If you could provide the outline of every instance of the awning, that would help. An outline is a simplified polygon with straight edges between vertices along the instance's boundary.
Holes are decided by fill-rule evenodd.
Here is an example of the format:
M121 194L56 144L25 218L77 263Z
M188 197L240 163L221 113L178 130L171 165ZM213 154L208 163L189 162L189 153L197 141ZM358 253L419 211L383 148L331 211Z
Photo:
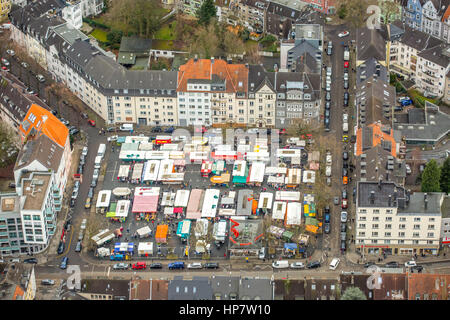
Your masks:
M182 213L183 212L183 208L179 207L175 207L177 208L174 208L173 213Z

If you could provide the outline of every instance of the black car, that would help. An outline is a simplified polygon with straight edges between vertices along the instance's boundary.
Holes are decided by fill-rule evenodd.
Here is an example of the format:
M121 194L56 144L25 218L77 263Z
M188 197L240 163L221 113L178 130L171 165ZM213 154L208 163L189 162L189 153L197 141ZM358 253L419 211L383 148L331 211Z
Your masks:
M205 263L204 266L204 268L209 269L215 269L219 268L219 264L217 263Z
M385 264L385 267L388 268L398 268L399 266L399 264L397 262L393 261L391 262L389 262Z
M55 110L51 110L51 113L55 116L57 116L58 112Z
M171 126L171 127L165 129L164 132L167 133L173 133L174 129L175 131L174 127Z
M340 231L342 232L346 232L346 223L341 223L340 227Z
M411 272L412 272L416 271L420 273L421 272L423 271L423 266L417 265L412 267L411 266L411 270L410 268Z
M348 196L347 191L348 190L344 189L342 191L342 199L349 199L347 198Z
M33 264L37 264L38 262L39 261L35 258L27 258L29 259L25 259L24 262L25 263Z
M353 188L353 193L352 194L353 198L356 198L356 187Z
M347 168L343 168L342 171L342 175L343 177L346 176L348 177L348 172Z
M345 151L343 153L343 160L346 161L348 160L348 153L349 152Z
M70 207L74 207L75 205L76 199L71 199L70 202Z
M306 268L311 269L315 268L319 268L321 265L319 261L312 261L314 262L309 262L306 266Z
M77 170L77 174L82 174L83 172L83 166L81 165L80 164Z
M330 214L330 207L328 206L327 205L324 209L324 213L326 214Z
M60 241L57 251L58 254L62 254L64 251L64 244L65 243L61 242Z
M344 168L348 169L349 165L348 166L348 162L344 161L343 164L343 168Z
M14 183L9 183L8 187L11 188L16 188L16 184Z
M96 179L92 179L91 185L89 185L93 188L95 188L97 184L97 180Z
M150 264L149 268L152 269L162 269L162 264L160 263L153 263L151 264Z
M368 267L373 266L377 265L373 262L368 262L364 264L364 268L370 268Z
M87 197L89 198L93 198L94 190L93 186L92 188L91 186L90 189L89 189Z
M346 251L346 241L345 240L341 240L341 246L340 247L341 251Z
M158 126L154 127L151 129L151 132L155 133L159 133L162 132L162 128Z

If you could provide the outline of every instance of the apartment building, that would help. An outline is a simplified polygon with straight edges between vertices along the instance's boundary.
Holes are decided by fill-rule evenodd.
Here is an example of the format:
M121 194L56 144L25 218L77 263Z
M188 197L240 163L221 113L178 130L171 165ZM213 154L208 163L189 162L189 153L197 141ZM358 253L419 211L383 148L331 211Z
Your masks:
M441 44L428 49L424 50L418 54L418 58L416 74L416 83L419 89L423 92L425 96L437 97L441 97L445 95L446 76L450 69L450 45L446 45L442 43Z
M449 71L446 76L444 95L443 102L447 104L448 105L450 105L450 71Z
M70 142L68 130L56 117L47 110L37 105L33 104L29 109L19 128L19 132L23 143L23 147L19 153L14 170L15 182L19 184L24 174L35 171L44 172L50 171L54 173L52 182L56 187L61 196L63 195L67 182L71 164L72 151L70 146Z
M177 94L179 117L179 124L182 126L197 125L210 125L226 123L232 124L237 123L245 124L246 110L247 84L249 71L245 65L241 64L229 64L223 60L211 58L212 59L199 59L195 58L190 60L184 65L180 66L178 74Z
M320 108L321 104L320 93L321 86L320 81L320 74L314 74L291 72L276 72L275 79L277 99L276 104L276 128L282 128L302 121L309 123L312 121L319 121L320 115Z
M422 6L424 5L426 1L424 0L408 0L408 2L404 11L404 17L405 21L409 27L420 30L422 26Z
M81 1L82 11L82 17L86 17L99 15L102 11L104 7L104 1L102 0L83 0Z
M19 127L27 112L31 102L18 90L8 81L0 81L0 122L7 125L14 132L18 134L15 136L17 141L17 145L20 145L21 142L19 136Z
M450 43L450 6L448 6L442 17L442 40L446 43Z
M235 11L238 18L241 24L247 29L252 32L264 32L264 13L268 6L269 2L260 0L243 0L239 2Z
M439 249L440 232L442 215L441 206L444 197L444 193L423 193L417 192L409 195L406 190L392 182L379 182L359 181L357 185L356 226L356 245L357 251L370 255L390 254L395 255L431 254L436 255Z
M275 125L276 111L276 98L275 73L266 72L262 66L258 65L249 65L248 92L248 126L268 127L272 127Z

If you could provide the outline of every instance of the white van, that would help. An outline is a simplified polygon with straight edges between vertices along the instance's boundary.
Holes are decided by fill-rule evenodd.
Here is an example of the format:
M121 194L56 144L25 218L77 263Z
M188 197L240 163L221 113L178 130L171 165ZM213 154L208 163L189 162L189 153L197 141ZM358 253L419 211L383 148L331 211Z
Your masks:
M340 262L340 259L338 258L333 258L333 259L330 264L329 267L330 270L336 270L336 269L338 266Z
M99 156L103 158L103 157L105 154L106 149L106 145L104 144L100 144L98 150L97 157Z
M120 128L121 131L132 131L133 129L133 124L129 124L125 123L121 125Z
M99 169L101 166L102 158L101 156L97 156L95 159L95 162L94 169Z
M279 260L281 261L276 261L272 263L272 267L275 268L280 269L285 268L289 268L289 264L288 260Z

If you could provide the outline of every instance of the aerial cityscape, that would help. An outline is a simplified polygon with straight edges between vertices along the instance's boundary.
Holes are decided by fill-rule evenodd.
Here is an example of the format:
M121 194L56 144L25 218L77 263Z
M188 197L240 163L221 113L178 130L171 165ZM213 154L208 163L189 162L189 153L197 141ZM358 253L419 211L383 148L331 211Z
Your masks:
M0 0L0 300L421 300L450 300L450 0ZM222 314L271 314L269 303L242 310L226 304ZM218 310L185 306L176 313L212 317Z

